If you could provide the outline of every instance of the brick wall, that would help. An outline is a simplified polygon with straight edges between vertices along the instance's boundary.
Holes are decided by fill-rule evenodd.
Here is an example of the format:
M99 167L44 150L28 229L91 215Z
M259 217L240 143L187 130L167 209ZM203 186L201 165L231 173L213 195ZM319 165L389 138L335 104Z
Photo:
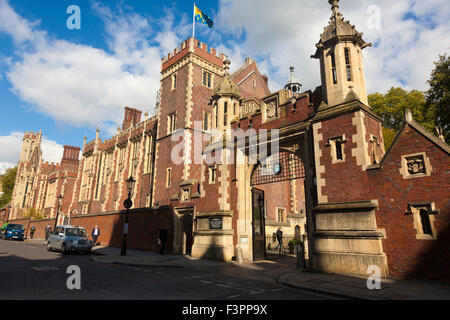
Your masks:
M129 232L127 242L127 248L131 249L159 251L160 247L157 243L161 227L166 226L168 230L168 240L166 248L166 252L172 252L173 234L173 215L171 207L162 207L157 209L142 209L130 210L129 219ZM71 218L71 225L86 227L89 237L96 224L100 228L101 234L98 240L101 244L114 247L121 247L122 243L124 218L125 211L122 212L108 213L93 215L84 215ZM45 227L50 224L53 230L54 223L54 219L44 220L40 220L21 219L9 222L14 223L23 224L29 238L29 230L33 224L36 228L34 238L45 238Z
M387 255L390 272L392 276L421 278L423 277L450 281L450 184L449 155L408 125L395 143L384 161L382 169L377 172L369 172L372 197L376 194L379 199L380 210L377 214L377 227L385 229L387 238L383 240L383 248ZM404 214L410 204L435 202L435 208L441 211L434 216L434 224L437 234L437 240L422 240L416 239L416 230L414 229L413 216ZM429 159L433 170L431 176L409 179L404 179L400 173L401 163L401 156L420 152L424 152Z

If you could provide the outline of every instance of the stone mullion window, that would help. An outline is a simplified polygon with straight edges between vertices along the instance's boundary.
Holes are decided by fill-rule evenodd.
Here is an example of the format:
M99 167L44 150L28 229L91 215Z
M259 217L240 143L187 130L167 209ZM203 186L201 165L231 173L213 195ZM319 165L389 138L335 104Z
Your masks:
M202 85L209 88L212 88L212 74L206 71L203 71L203 74Z
M344 48L345 58L346 67L347 81L352 81L351 65L350 54L350 49L348 48Z
M347 141L345 135L333 137L328 139L328 143L324 146L329 147L330 147L330 150L332 162L334 164L338 163L345 162L346 157L345 156L345 144Z
M166 175L166 188L170 188L171 186L172 180L171 182L172 178L172 168L167 168Z
M146 135L146 164L145 173L150 173L152 169L152 165L153 151L153 139L152 135Z
M414 228L416 231L416 240L437 240L437 232L434 225L435 215L440 213L440 211L434 208L434 203L429 203L427 204L412 204L408 205L408 209L405 213L405 215L412 215Z
M330 54L332 69L332 78L333 84L337 84L337 75L336 64L335 55L333 51L331 51Z
M225 102L224 105L223 121L224 127L226 127L228 123L228 102Z

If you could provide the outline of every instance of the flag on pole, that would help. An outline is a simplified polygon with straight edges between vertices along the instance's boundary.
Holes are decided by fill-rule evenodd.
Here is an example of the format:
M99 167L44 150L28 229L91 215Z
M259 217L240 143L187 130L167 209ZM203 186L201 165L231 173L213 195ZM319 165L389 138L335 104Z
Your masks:
M205 14L194 4L194 14L195 20L199 22L208 25L212 30L214 27L214 22Z

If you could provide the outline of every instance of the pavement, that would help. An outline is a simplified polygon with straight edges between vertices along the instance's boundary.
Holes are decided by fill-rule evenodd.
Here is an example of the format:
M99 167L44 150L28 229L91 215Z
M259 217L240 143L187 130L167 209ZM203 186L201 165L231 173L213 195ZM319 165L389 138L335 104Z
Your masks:
M367 285L368 279L363 277L327 274L305 271L296 268L296 258L286 255L270 255L267 260L239 263L235 261L227 262L193 258L187 255L161 255L155 252L144 251L128 249L126 257L119 254L122 249L104 246L95 246L91 257L92 261L102 263L126 265L136 267L157 267L174 268L213 269L222 273L244 278L266 281L273 281L289 287L321 294L330 295L346 299L371 300L450 300L450 284L432 281L421 281L398 279L381 279L380 289L369 290ZM45 244L45 239L25 240L40 244Z

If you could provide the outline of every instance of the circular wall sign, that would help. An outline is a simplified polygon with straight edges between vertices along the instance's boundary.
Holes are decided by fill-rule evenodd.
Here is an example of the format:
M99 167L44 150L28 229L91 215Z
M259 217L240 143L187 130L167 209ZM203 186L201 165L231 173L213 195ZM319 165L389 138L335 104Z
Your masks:
M273 174L276 175L280 174L282 170L282 168L281 164L277 163L273 165Z

